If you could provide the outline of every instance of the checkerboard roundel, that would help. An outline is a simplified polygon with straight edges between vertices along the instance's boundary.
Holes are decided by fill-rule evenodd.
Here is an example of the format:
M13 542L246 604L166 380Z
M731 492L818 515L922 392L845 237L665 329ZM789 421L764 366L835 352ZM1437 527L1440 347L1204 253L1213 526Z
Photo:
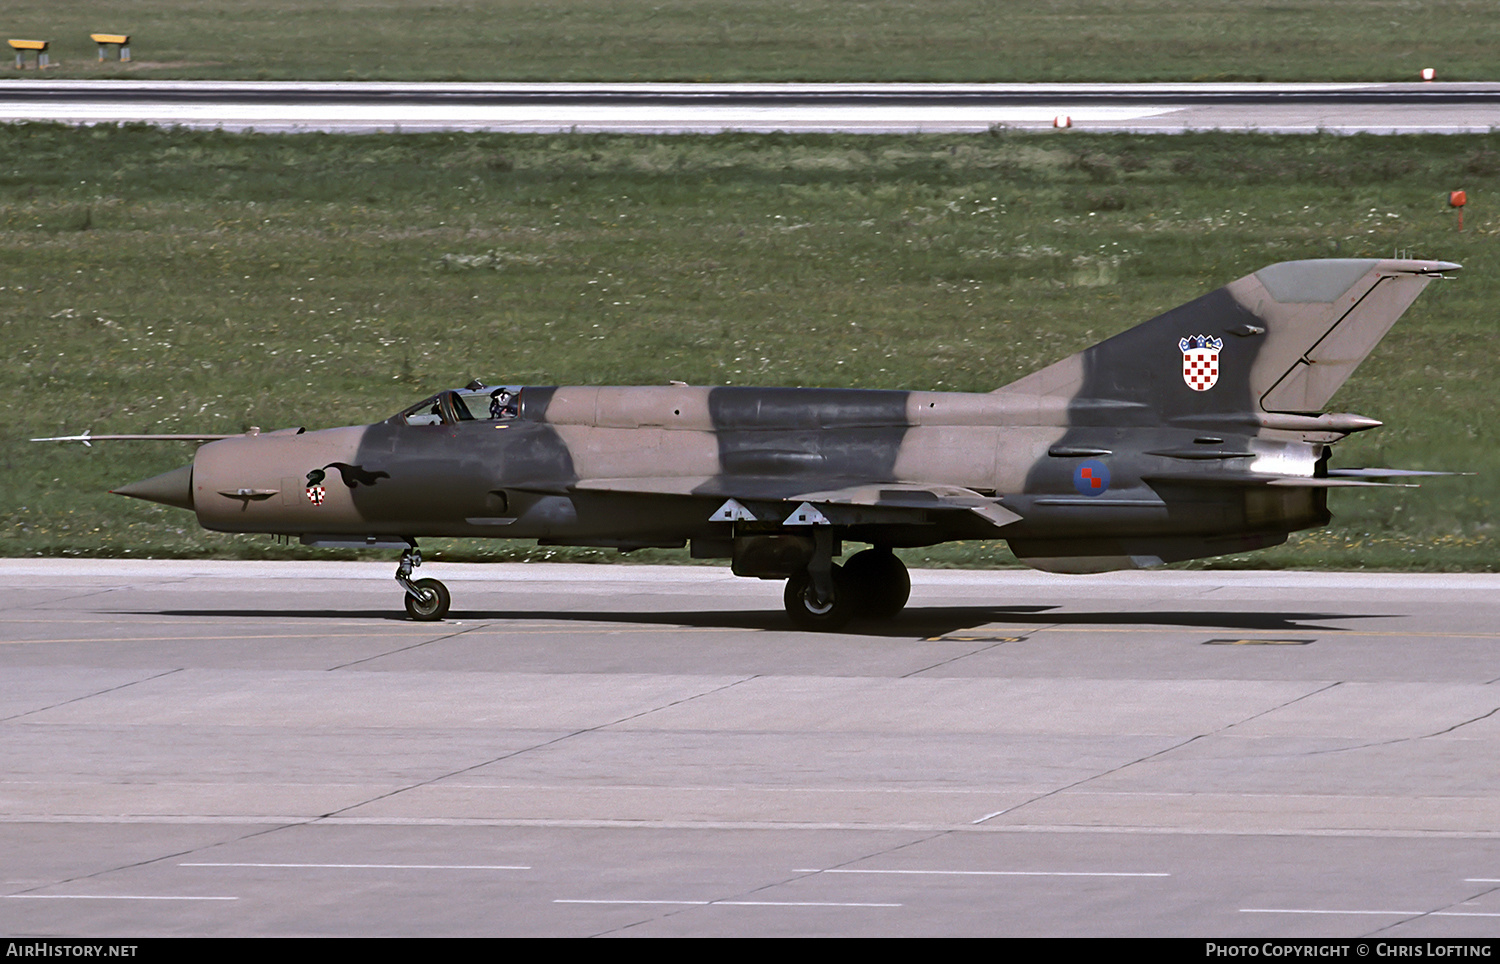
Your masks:
M1183 360L1183 378L1186 385L1194 391L1206 391L1214 387L1218 379L1220 367L1220 355L1223 345L1222 339L1200 334L1179 339L1179 345Z
M1101 461L1092 459L1081 462L1074 468L1073 481L1076 490L1082 495L1093 497L1100 495L1108 490L1110 483L1110 474L1106 465Z

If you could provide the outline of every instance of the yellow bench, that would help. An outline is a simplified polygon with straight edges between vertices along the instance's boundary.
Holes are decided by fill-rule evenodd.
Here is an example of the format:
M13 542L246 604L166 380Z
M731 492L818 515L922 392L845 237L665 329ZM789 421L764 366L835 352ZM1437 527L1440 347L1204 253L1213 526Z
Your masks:
M98 33L90 34L91 39L98 45L98 59L100 63L105 60L108 47L113 46L117 48L117 59L122 62L127 62L131 60L128 35L121 35Z
M35 51L38 69L43 69L49 65L48 52L49 41L9 39L8 43L15 51L16 60L15 65L16 69L23 69L25 53L29 51Z

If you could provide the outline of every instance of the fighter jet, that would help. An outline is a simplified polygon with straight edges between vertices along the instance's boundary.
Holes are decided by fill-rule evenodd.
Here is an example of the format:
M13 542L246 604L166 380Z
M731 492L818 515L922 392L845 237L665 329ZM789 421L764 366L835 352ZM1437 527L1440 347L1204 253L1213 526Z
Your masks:
M832 630L855 618L890 619L907 604L911 581L893 550L959 540L1005 539L1017 557L1037 569L1072 573L1137 568L1274 546L1296 531L1328 524L1327 489L1436 473L1330 467L1331 445L1382 423L1370 417L1321 410L1427 284L1461 266L1437 260L1300 260L1271 265L988 394L818 388L545 386L480 383L439 392L373 425L310 431L299 428L205 437L190 465L113 490L118 494L191 510L208 530L293 536L306 545L401 548L397 574L411 618L438 621L450 611L450 592L436 579L413 579L422 537L528 538L548 546L689 547L693 559L728 559L735 575L785 581L784 606L797 627ZM868 545L839 564L850 544ZM72 436L86 442L122 436Z

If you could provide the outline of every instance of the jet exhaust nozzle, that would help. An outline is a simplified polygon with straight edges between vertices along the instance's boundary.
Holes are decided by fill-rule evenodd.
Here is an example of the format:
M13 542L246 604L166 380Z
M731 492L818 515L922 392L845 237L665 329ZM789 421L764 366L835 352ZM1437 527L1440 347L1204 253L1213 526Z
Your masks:
M194 509L192 482L193 465L191 463L177 469L112 490L111 493L190 510Z

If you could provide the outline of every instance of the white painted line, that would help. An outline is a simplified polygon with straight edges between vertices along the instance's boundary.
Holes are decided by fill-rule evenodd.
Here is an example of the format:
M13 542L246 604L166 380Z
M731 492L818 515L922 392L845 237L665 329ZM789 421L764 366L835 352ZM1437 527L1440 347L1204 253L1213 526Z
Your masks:
M18 894L14 895L5 895L10 899L64 899L85 900L153 900L176 901L234 901L240 898L233 896L183 896L161 895L86 895L64 894Z
M832 869L799 868L791 871L795 873L920 875L973 876L1052 877L1076 877L1159 878L1171 877L1171 873L1159 872L1094 872L1072 871L1023 871L880 869L837 868Z
M1394 910L1337 910L1315 909L1276 909L1242 908L1239 912L1248 913L1321 915L1407 916L1500 918L1500 912L1421 911L1417 910L1398 911Z
M1410 911L1350 910L1344 910L1253 908L1240 908L1241 913L1293 914L1328 915L1352 915L1419 916L1429 913L1425 911Z
M207 864L178 864L177 867L279 867L302 868L330 868L330 870L532 870L519 864L230 864L226 861L221 864Z
M783 902L761 901L715 901L715 906L764 906L787 907L897 907L904 906L899 903L869 903L847 902Z
M808 901L741 901L719 900L654 900L632 899L555 899L552 903L567 904L635 905L725 906L811 907L877 908L905 906L899 903L820 902Z
M552 903L567 904L619 904L704 906L709 905L713 901L692 900L597 899L554 899Z

